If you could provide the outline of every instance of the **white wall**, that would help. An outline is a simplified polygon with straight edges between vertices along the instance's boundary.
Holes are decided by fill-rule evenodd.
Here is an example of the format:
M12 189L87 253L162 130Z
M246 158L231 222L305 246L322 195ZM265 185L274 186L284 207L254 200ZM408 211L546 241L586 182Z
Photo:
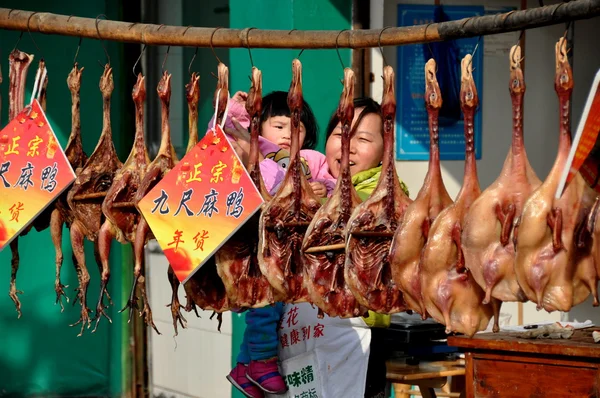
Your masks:
M150 301L155 323L162 335L157 335L154 331L150 331L149 343L150 361L149 365L153 396L158 396L163 393L170 398L197 398L230 397L232 387L225 377L230 372L232 328L231 312L223 313L223 322L221 332L217 331L216 317L210 320L212 311L199 311L201 318L197 318L195 314L183 312L188 327L184 329L179 326L179 334L175 338L170 308L165 305L171 302L171 289L167 278L168 262L159 248L159 254L149 253L147 262L149 279ZM184 288L180 285L179 294L180 301L184 306L186 301Z
M527 90L525 96L524 131L529 160L540 178L544 179L554 162L558 143L558 101L553 87L555 65L554 45L564 32L565 24L526 31L525 37L525 78ZM477 162L479 178L482 189L491 184L498 176L511 143L511 105L508 88L509 70L508 56L494 56L485 54L484 59L484 68L473 73L483 73L483 96L480 103L483 115L482 158ZM578 122L594 73L600 68L600 54L594 36L598 37L600 19L575 22L574 57L573 130ZM371 29L397 25L397 4L432 4L432 1L371 0ZM427 161L397 161L398 174L407 184L414 199L421 186L427 171ZM442 161L442 171L445 184L451 196L456 196L462 184L464 161ZM532 303L525 303L523 307L523 318L525 323L560 319L560 313L549 314L544 311L538 312ZM382 87L381 74L376 72L383 67L379 49L373 49L372 54L372 69L377 80L372 84L372 97L377 100L381 99ZM573 312L579 319L595 317L600 323L599 311L590 310L592 306L587 303L576 308ZM510 0L482 1L486 7L509 6L520 7L520 1ZM502 312L511 314L511 324L517 324L517 303L504 303ZM396 68L396 48L390 47L384 49L386 59L392 67ZM482 5L481 1L446 1L442 4L453 5ZM529 0L529 7L537 7L539 2ZM512 34L516 43L517 34ZM484 48L488 39L484 38Z

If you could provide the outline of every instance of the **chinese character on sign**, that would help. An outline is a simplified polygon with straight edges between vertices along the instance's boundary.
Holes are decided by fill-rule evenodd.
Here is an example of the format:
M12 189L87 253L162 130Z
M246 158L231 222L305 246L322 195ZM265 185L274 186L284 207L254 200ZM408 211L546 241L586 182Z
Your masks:
M302 383L307 384L314 381L314 377L313 370L311 365L309 365L303 368L302 368L300 373L301 375Z
M37 136L33 139L29 141L28 146L29 149L27 153L27 156L32 157L39 155L39 145L44 142L43 141L40 137L36 135Z
M322 336L324 336L323 329L324 331L324 325L317 323L314 328L314 332L313 336L314 338L318 338Z
M232 216L236 218L239 218L243 212L244 209L242 205L243 197L244 197L243 188L240 187L239 191L234 191L230 193L227 197L226 201L227 209L227 216Z
M8 172L10 167L11 163L10 161L7 161L0 166L0 178L1 178L5 188L9 188L10 187L10 183L8 182L4 176L4 174Z
M176 230L173 237L173 241L169 243L168 242L168 246L175 245L175 252L177 252L178 247L179 243L184 243L186 242L182 240L182 236L183 232L184 231Z
M309 393L308 398L318 398L318 395L315 388L311 388L309 391Z
M297 372L293 372L293 373L287 376L289 385L296 387L300 386L302 383L300 378L300 374Z
M152 208L151 213L155 213L157 209L159 209L159 213L162 214L168 214L169 212L169 208L166 202L167 202L168 198L168 194L163 190L161 188L161 195L157 198L152 201L155 205L153 209Z
M199 231L196 235L195 235L193 239L196 244L196 248L194 250L200 249L201 251L205 250L203 248L204 240L209 238L208 233L208 231L204 230L203 230L201 235Z
M287 315L288 316L287 321L288 328L289 326L290 328L293 324L294 326L297 324L298 320L297 321L298 313L298 308L299 307L295 306L294 307L290 309Z
M9 210L11 213L12 218L11 219L10 221L14 221L19 222L18 218L21 210L22 212L24 209L23 203L19 202L12 205Z
M299 335L299 333L297 329L293 329L290 334L290 336L291 342L290 340L291 345L294 345L300 342Z
M288 336L286 332L285 334L281 335L280 338L280 343L282 348L284 348L289 347Z
M194 181L201 182L202 180L200 176L201 172L200 167L203 165L200 162L194 165L194 171L186 181L186 183L188 183Z
M302 329L303 337L303 341L306 340L310 339L310 332L311 326L309 325L307 326L303 326Z
M18 141L19 141L21 137L19 136L17 136L12 138L12 142L13 143L9 144L8 148L4 153L4 155L14 154L18 155L19 153L20 152L16 149L19 147Z
M16 184L14 185L22 188L22 189L26 191L28 189L29 185L33 186L34 185L32 181L31 182L31 178L33 174L33 165L29 162L28 161L26 167L22 168L21 170L21 174Z
M223 177L221 176L222 172L223 169L227 167L227 165L223 163L219 160L218 164L212 167L211 169L212 177L210 180L211 183L216 183L220 181L223 181Z
M174 213L174 217L178 215L182 207L185 209L187 215L189 216L193 216L194 214L188 207L186 203L188 201L191 199L193 193L193 189L189 189L189 190L183 192L182 195L177 211Z
M213 213L220 213L216 207L216 203L218 199L218 192L211 188L210 194L205 195L205 200L199 213L201 213L210 218L212 217Z
M57 162L54 162L53 166L48 166L43 169L41 175L42 184L41 185L41 189L46 190L49 192L53 192L56 187L57 183L55 179L58 172Z

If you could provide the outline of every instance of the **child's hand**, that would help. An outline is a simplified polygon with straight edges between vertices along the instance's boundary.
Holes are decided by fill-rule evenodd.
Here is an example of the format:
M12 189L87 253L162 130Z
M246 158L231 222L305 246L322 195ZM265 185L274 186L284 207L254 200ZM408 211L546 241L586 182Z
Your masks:
M231 99L243 105L245 105L246 102L248 97L248 94L242 91L237 91Z
M323 183L314 181L309 183L315 195L320 198L325 198L327 195L327 191L326 187Z
M236 152L238 156L242 161L245 167L247 167L249 158L250 146L250 137L249 133L239 122L236 118L232 117L231 120L236 129L225 128L225 132L235 138L235 142L232 142L232 146Z

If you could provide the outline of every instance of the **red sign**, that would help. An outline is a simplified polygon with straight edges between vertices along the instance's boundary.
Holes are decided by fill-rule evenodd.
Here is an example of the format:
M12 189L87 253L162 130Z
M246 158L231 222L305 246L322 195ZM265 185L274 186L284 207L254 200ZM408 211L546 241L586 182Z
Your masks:
M578 171L586 182L597 191L600 192L600 141L598 141L598 136L600 132L600 71L598 71L591 88L576 134L574 138L572 147L556 193L556 199L562 195L564 188L572 179Z
M183 283L239 229L260 207L264 201L220 127L216 126L216 130L208 132L202 140L137 204L147 222L179 280Z
M0 132L0 251L4 248L75 180L75 175L38 101L34 100L30 106L26 108Z

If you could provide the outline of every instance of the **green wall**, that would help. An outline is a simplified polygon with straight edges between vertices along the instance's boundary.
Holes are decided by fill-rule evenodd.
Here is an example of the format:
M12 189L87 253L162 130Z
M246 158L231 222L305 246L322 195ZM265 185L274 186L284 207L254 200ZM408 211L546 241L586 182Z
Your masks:
M43 396L60 395L64 396L117 395L123 391L122 340L127 331L125 315L117 313L124 302L121 292L122 259L126 251L115 241L111 255L112 278L108 288L115 305L108 310L113 322L112 326L104 319L94 335L89 328L82 337L77 337L79 328L68 326L78 320L80 306L66 305L63 314L54 302L55 253L48 230L39 233L34 230L19 240L21 261L16 287L25 292L20 297L23 315L19 320L8 294L10 275L10 248L0 252L0 288L5 289L0 298L0 395L24 396L35 395ZM34 54L35 58L29 72L27 101L32 88L38 61L42 56L46 60L49 78L47 115L61 144L65 146L71 128L70 95L66 82L78 43L77 38L32 34L40 50L36 48L26 31L17 48ZM103 68L97 62L105 63L105 57L99 41L83 39L78 61L84 68L81 93L81 113L84 148L89 155L93 151L102 128L102 101L98 86ZM127 74L131 75L131 69L124 70L122 60L123 46L115 43L107 43L115 81L112 104L112 125L115 144L122 161L129 150L133 130L129 128L133 108ZM110 19L121 19L119 1L88 0L84 2L73 0L54 2L39 0L22 1L3 0L2 7L41 11L95 18L98 14L105 14ZM20 32L0 30L0 59L4 80L0 88L2 98L1 127L7 123L8 95L8 55L17 41ZM64 266L61 281L70 287L66 290L72 302L77 280L72 264L69 234L65 227L63 235ZM91 244L86 241L86 258L91 280L88 296L88 306L93 309L99 292L99 274L95 263Z
M333 30L349 29L351 25L351 0L264 0L253 2L250 8L247 0L230 0L230 28L241 28L252 27L264 29ZM342 88L340 81L343 77L343 70L335 50L306 50L300 56L303 66L303 85L304 97L315 113L320 129L320 134L317 149L323 152L325 142L324 133L328 120L336 108ZM263 95L275 90L288 90L291 78L291 62L299 55L299 50L256 49L251 51L254 65L263 71ZM248 91L250 82L248 78L251 68L250 58L246 49L230 49L229 53L230 61L230 89L232 93L239 90ZM233 326L232 349L232 366L234 366L245 327L244 314L239 315L234 313L232 317ZM346 67L350 67L350 50L339 50ZM232 396L237 398L243 395L232 388ZM250 44L253 37L250 32Z

